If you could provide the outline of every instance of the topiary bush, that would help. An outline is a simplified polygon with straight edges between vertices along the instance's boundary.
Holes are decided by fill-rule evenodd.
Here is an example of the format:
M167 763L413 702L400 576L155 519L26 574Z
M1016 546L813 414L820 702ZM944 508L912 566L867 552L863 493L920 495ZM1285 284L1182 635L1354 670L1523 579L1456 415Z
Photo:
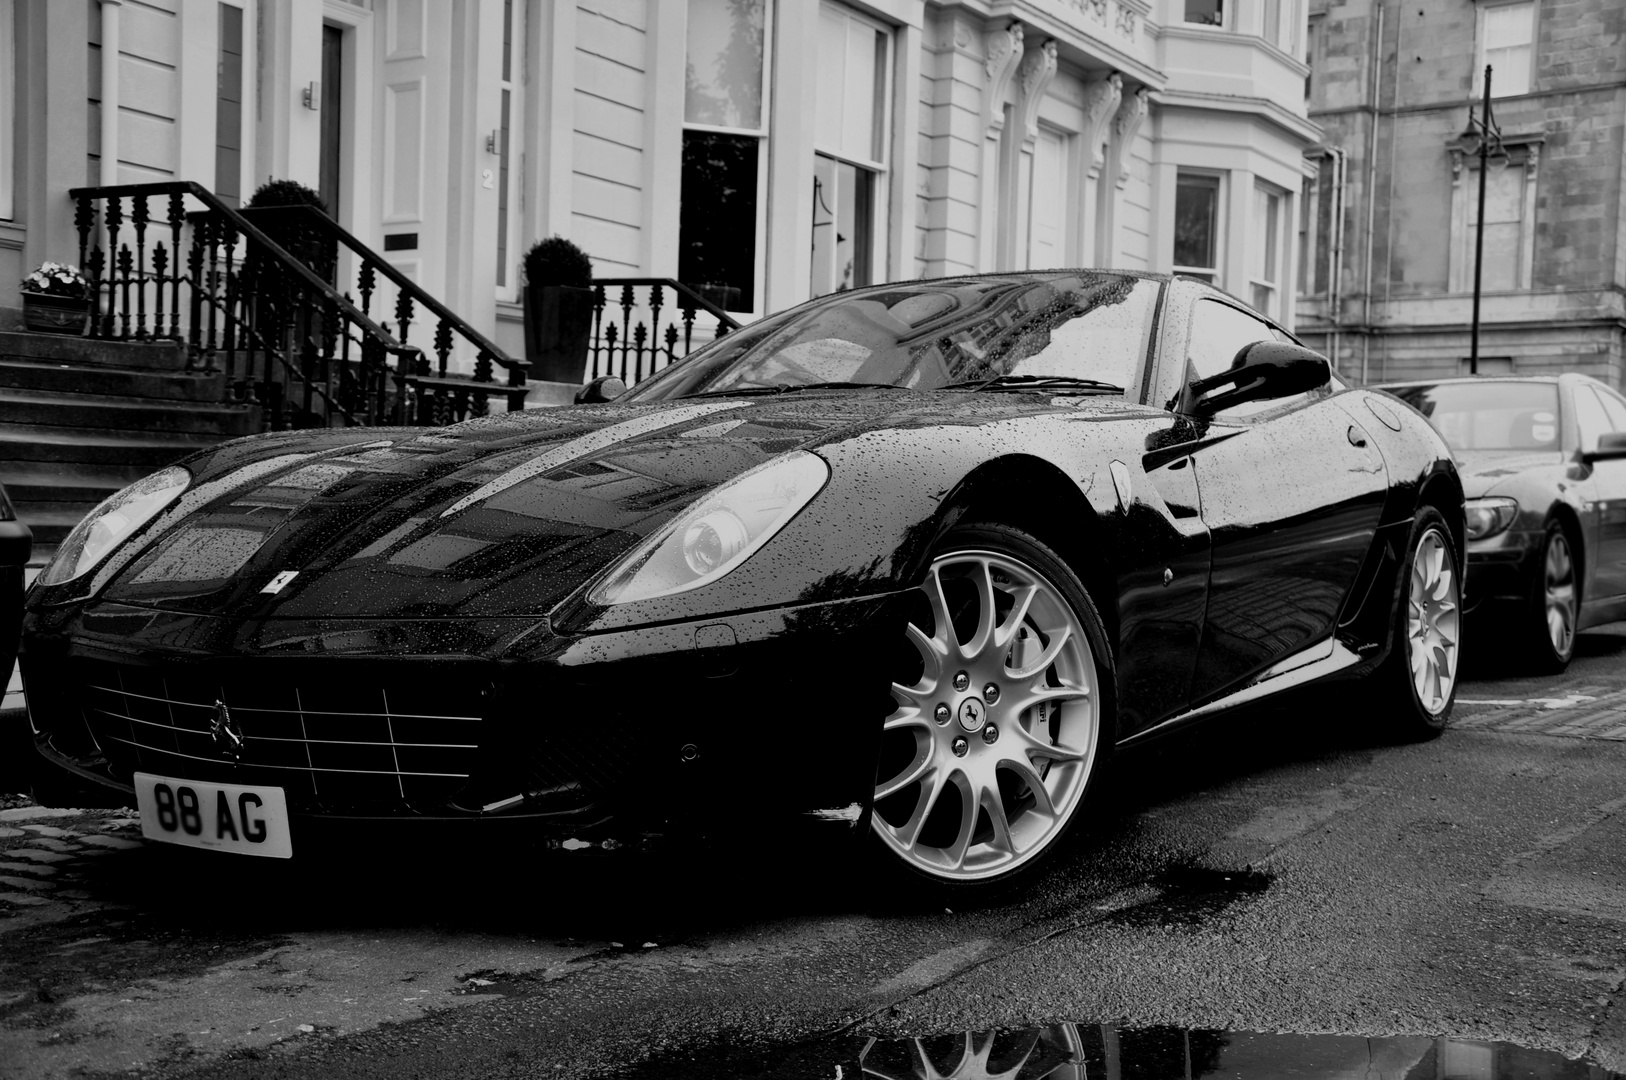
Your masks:
M565 238L554 236L537 241L524 256L524 271L526 282L530 287L565 286L591 289L593 277L591 260L585 251Z
M318 192L297 181L286 179L270 179L256 190L245 204L246 208L304 205L312 206L327 214L328 207Z

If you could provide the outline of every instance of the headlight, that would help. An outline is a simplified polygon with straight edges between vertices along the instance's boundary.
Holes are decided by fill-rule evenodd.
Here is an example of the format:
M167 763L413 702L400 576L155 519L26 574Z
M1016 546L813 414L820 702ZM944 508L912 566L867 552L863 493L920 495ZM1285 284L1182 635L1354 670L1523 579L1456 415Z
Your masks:
M191 475L185 468L173 466L157 472L125 488L104 501L92 511L72 530L38 580L41 585L57 585L73 580L94 567L108 554L154 516L175 500L191 483Z
M620 604L683 592L717 580L739 565L771 538L824 486L829 476L829 465L812 453L797 451L766 463L721 486L670 523L653 533L589 594L589 601L602 605Z
M1497 534L1507 529L1516 517L1519 508L1516 500L1509 498L1481 498L1467 501L1465 507L1466 536L1470 541L1483 539Z

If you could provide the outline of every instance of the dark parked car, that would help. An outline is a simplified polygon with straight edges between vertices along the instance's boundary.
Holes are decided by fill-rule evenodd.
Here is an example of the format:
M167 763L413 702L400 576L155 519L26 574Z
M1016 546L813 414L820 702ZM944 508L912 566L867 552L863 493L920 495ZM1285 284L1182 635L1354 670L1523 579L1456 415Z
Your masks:
M326 819L394 823L520 819L568 849L689 828L771 844L795 820L861 831L904 880L977 891L1032 871L1070 830L1114 749L1240 704L1324 680L1351 679L1382 700L1360 722L1394 721L1415 738L1442 727L1455 693L1462 493L1445 444L1420 417L1381 394L1344 388L1321 358L1226 295L1190 279L1075 270L886 285L825 297L735 331L609 403L497 416L442 429L278 433L228 443L147 478L105 505L73 533L31 595L22 660L42 753L60 766L136 793L146 836L238 852L288 856Z
M1455 453L1465 488L1468 548L1464 608L1491 633L1510 635L1542 671L1562 671L1572 656L1577 631L1626 617L1626 398L1594 378L1571 375L1449 379L1384 387L1425 415Z
M3 486L0 484L0 694L9 680L14 667L22 618L24 570L31 554L32 537L30 529L18 519Z

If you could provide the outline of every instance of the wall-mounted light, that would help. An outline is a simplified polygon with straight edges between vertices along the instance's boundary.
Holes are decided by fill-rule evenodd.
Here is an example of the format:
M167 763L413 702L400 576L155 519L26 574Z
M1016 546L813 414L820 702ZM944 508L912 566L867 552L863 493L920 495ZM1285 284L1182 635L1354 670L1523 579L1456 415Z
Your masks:
M304 107L313 111L320 111L321 85L319 81L311 81L303 91L302 98Z

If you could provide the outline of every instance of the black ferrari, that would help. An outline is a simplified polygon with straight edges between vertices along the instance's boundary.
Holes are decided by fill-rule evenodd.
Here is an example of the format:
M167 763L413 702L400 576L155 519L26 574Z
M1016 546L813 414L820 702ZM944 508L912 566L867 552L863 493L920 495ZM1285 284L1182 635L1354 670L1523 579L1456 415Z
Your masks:
M1519 656L1541 671L1560 672L1573 656L1577 631L1626 618L1626 400L1615 389L1582 374L1465 378L1382 386L1420 411L1441 434L1456 455L1466 494L1465 612L1493 637L1516 644Z
M21 660L39 752L61 767L134 793L147 837L234 852L289 857L327 825L522 820L550 845L598 848L691 829L728 838L795 820L858 832L903 879L974 892L1034 871L1070 832L1115 749L1240 705L1315 683L1351 679L1401 735L1420 738L1442 728L1455 695L1464 497L1446 445L1419 415L1385 395L1344 387L1321 357L1225 294L1190 279L1077 270L893 284L827 296L738 330L608 402L487 418L437 430L363 429L261 435L219 446L151 476L104 503L67 540L30 595Z

